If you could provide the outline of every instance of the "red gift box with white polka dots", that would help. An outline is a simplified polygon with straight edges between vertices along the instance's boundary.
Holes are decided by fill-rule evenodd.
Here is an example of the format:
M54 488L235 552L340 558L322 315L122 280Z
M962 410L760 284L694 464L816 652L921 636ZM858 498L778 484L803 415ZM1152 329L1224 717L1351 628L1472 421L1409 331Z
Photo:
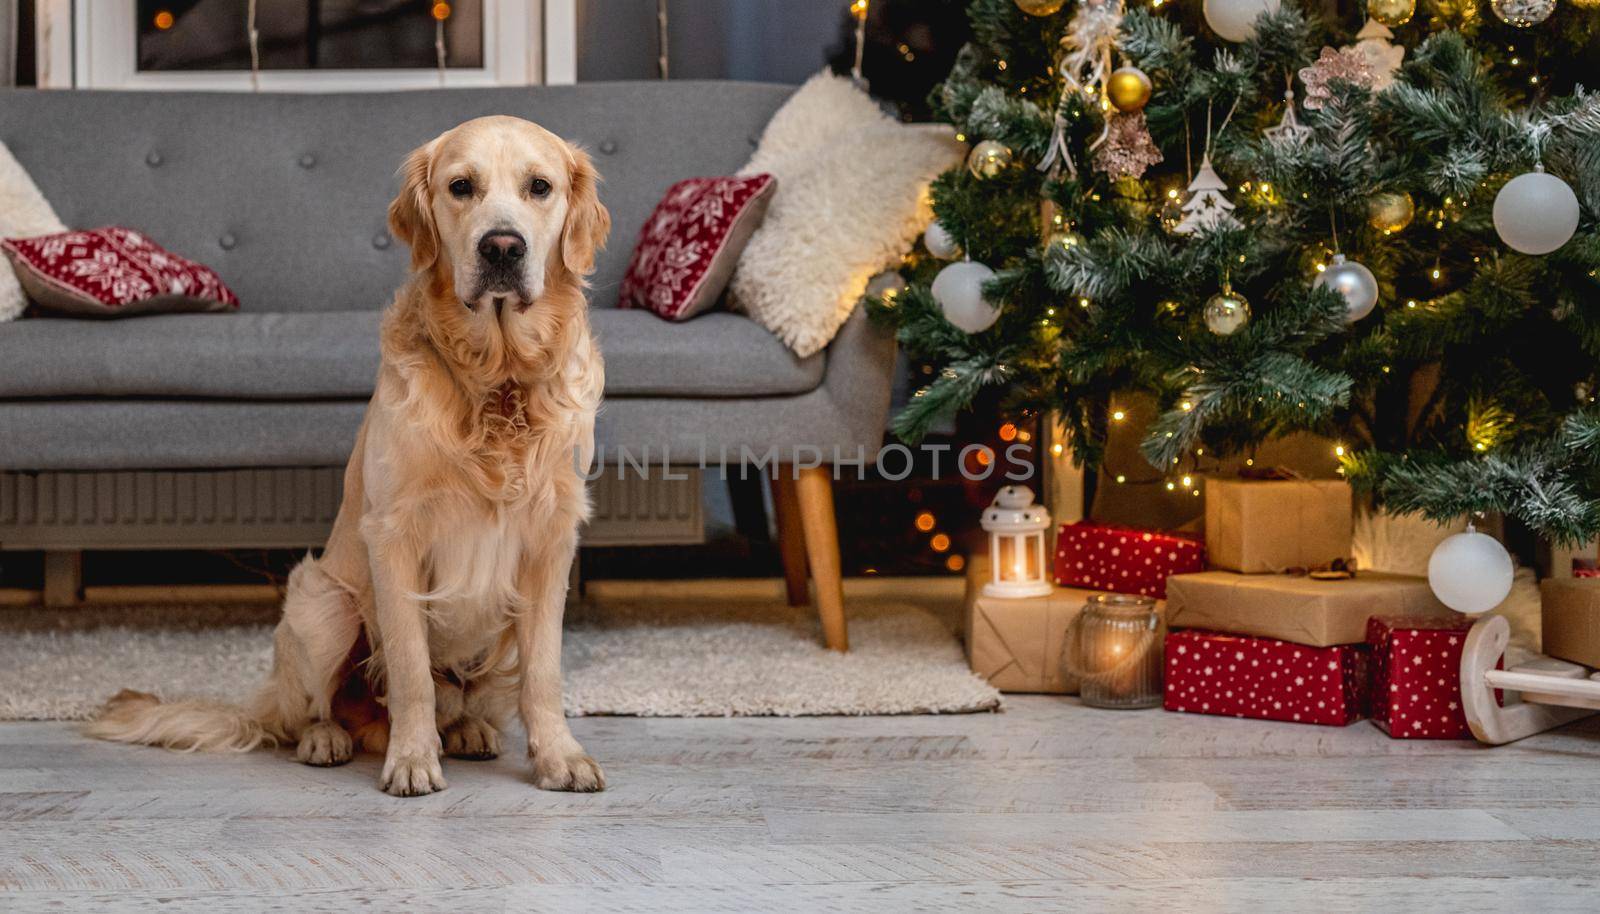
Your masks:
M1202 571L1205 566L1205 548L1199 540L1176 533L1084 521L1061 525L1057 533L1054 566L1056 584L1066 587L1140 595L1165 599L1167 576Z
M1169 711L1341 726L1365 716L1368 696L1368 648L1362 644L1310 647L1277 640L1192 629L1170 632L1165 641L1164 708Z
M1466 618L1401 618L1376 616L1368 620L1367 639L1373 653L1373 722L1395 739L1468 739L1473 738L1460 703L1460 666L1463 647L1473 620Z

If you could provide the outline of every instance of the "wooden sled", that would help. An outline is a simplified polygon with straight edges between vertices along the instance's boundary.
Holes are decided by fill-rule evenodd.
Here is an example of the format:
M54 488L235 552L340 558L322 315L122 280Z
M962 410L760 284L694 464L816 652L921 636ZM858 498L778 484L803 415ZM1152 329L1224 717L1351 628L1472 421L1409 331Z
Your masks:
M1461 692L1465 716L1475 737L1485 744L1502 745L1554 728L1600 711L1600 680L1591 677L1600 675L1583 666L1542 655L1509 670L1495 669L1503 657L1509 640L1509 625L1504 617L1488 616L1477 620L1468 634L1461 660ZM1496 702L1495 690L1504 690L1504 706Z

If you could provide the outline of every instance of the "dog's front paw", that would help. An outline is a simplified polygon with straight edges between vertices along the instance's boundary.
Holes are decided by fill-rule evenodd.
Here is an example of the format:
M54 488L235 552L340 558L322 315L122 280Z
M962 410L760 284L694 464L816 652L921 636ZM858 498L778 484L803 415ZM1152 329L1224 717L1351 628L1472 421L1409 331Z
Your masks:
M565 754L554 751L538 753L534 757L534 782L540 789L557 791L594 792L605 790L605 778L601 767L588 755L579 749Z
M297 747L296 756L299 761L308 765L325 767L346 764L353 757L353 742L351 737L338 723L322 720L308 726L302 733Z
M499 735L497 730L486 721L478 717L464 716L443 731L442 736L445 753L452 757L473 760L486 760L496 758L500 751Z
M399 797L421 796L445 789L448 785L445 781L437 752L399 752L391 751L387 757L380 778L379 788L392 795Z

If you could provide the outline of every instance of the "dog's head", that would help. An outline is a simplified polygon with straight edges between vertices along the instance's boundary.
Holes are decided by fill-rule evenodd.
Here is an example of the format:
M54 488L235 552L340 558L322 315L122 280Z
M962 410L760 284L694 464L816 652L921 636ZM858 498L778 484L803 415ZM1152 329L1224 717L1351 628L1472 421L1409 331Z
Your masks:
M587 154L536 124L515 117L497 116L469 120L413 151L400 168L401 189L388 211L392 233L411 247L413 269L432 275L436 293L457 307L498 320L502 311L519 314L536 305L554 283L579 284L592 269L595 255L609 231L610 217L597 195L598 176Z

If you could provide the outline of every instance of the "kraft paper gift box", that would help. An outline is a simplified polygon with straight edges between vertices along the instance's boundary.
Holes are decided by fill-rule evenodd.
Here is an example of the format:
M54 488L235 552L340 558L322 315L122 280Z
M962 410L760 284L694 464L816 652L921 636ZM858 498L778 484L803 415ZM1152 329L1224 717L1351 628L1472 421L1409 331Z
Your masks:
M1600 668L1600 578L1586 577L1569 579L1553 578L1540 582L1542 609L1542 651L1550 656L1591 667Z
M1369 617L1376 615L1451 617L1455 614L1436 600L1425 578L1373 572L1358 572L1354 578L1323 580L1293 575L1254 575L1223 571L1209 571L1193 574L1175 575L1168 579L1167 623L1174 628L1195 628L1276 639L1316 647L1365 642Z
M1065 675L1060 662L1069 629L1090 596L1101 591L1058 587L1048 596L1028 598L983 597L981 584L989 579L987 558L975 558L969 568L965 624L966 650L970 668L1002 692L1077 694L1077 683Z
M1409 618L1373 617L1369 622L1367 640L1372 652L1372 722L1396 739L1472 739L1472 734L1466 720L1460 694L1460 673L1462 650L1474 619L1455 614L1450 618Z
M1169 711L1338 726L1345 726L1366 714L1369 684L1367 645L1349 644L1314 648L1273 639L1191 630L1170 632L1165 641L1163 707Z
M1315 568L1350 556L1353 536L1352 496L1349 484L1341 480L1262 480L1207 476L1205 486L1205 541L1208 563L1214 568L1247 573L1277 573L1293 569Z

